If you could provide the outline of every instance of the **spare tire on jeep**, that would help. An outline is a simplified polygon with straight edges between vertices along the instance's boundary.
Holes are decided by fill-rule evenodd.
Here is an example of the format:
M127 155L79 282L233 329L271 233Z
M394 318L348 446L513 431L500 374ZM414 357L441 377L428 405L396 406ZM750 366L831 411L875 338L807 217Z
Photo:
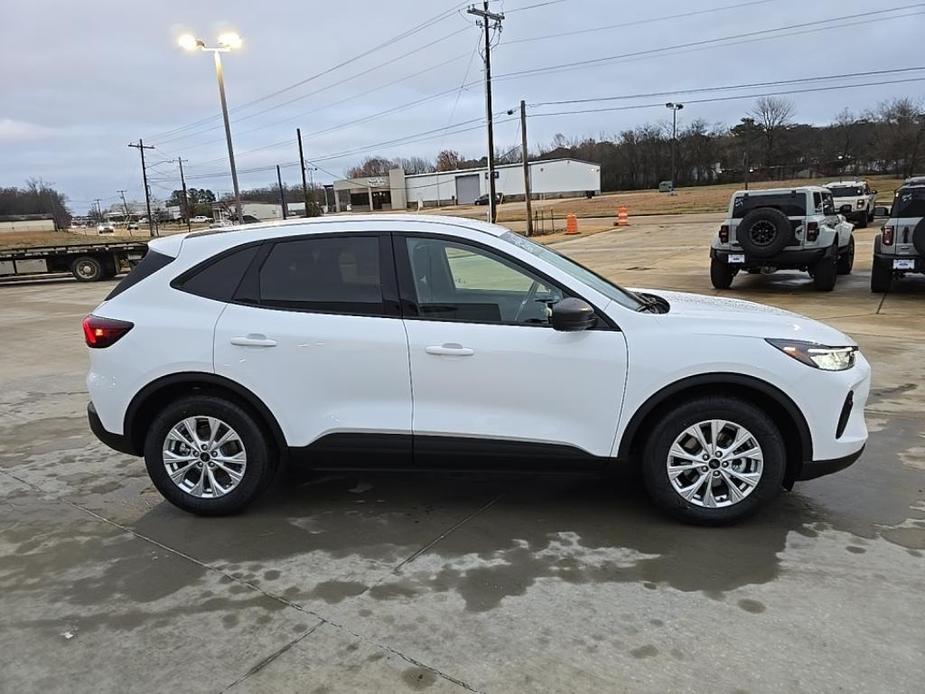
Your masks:
M755 209L747 213L739 224L736 232L737 240L747 254L759 258L768 258L776 255L793 242L793 229L790 221L786 214L775 208L766 207Z
M921 255L925 256L925 218L923 218L917 224L913 232L913 243L915 248Z

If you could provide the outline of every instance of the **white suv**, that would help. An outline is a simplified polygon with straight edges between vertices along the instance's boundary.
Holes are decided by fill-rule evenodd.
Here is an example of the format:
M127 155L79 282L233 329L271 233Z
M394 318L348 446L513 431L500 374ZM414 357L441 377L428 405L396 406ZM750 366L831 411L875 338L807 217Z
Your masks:
M767 274L783 269L806 270L812 276L815 288L821 291L834 290L837 276L851 274L855 253L853 227L836 211L832 191L819 185L793 188L736 191L731 197L727 216L711 246L711 282L716 289L728 289L738 272L744 270L751 274Z
M874 221L877 194L877 190L871 188L867 182L859 180L855 181L850 180L829 183L825 186L833 194L835 209L858 228L865 228L869 222Z
M868 437L863 413L870 383L870 367L851 339L830 327L791 313L751 303L672 292L635 292L622 289L556 252L494 225L463 219L392 215L308 220L179 235L153 240L143 261L83 323L91 361L88 378L90 427L103 442L122 452L144 456L151 479L168 501L197 514L223 514L241 510L267 486L280 460L305 461L315 468L541 470L602 473L615 464L640 464L648 492L660 507L689 522L720 523L740 518L795 482L840 470L858 458Z

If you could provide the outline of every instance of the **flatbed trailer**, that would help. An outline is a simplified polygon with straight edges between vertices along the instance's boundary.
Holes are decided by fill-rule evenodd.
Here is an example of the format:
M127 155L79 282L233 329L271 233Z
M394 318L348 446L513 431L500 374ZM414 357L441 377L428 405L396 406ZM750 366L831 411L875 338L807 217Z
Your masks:
M71 273L78 281L89 282L109 279L132 268L147 252L147 239L108 238L63 232L46 232L29 234L0 234L0 279L67 273Z

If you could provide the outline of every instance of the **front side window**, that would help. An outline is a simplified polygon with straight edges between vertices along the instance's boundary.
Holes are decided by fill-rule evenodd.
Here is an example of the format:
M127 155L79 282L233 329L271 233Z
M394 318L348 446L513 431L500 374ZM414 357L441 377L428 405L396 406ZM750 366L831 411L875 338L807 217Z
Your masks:
M272 248L259 271L259 303L265 306L311 311L369 315L380 315L384 313L380 274L379 241L377 237L338 236L334 237L301 239L277 242Z
M564 297L561 290L499 255L468 244L439 239L409 237L405 239L411 269L416 300L420 317L437 320L528 325L549 325L552 306Z

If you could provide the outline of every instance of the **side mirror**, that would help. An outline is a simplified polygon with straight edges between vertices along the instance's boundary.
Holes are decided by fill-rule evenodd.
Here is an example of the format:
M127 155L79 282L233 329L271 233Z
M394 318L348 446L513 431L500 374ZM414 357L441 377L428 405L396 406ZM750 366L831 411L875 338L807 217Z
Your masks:
M883 206L878 206L874 208L874 213L875 217L889 217L891 213L891 208Z
M588 303L581 299L570 297L561 300L552 307L551 324L556 331L570 332L582 331L595 326L597 319L593 309Z
M839 209L839 213L846 216L852 212L852 206L848 204L844 204L846 205L842 205Z

